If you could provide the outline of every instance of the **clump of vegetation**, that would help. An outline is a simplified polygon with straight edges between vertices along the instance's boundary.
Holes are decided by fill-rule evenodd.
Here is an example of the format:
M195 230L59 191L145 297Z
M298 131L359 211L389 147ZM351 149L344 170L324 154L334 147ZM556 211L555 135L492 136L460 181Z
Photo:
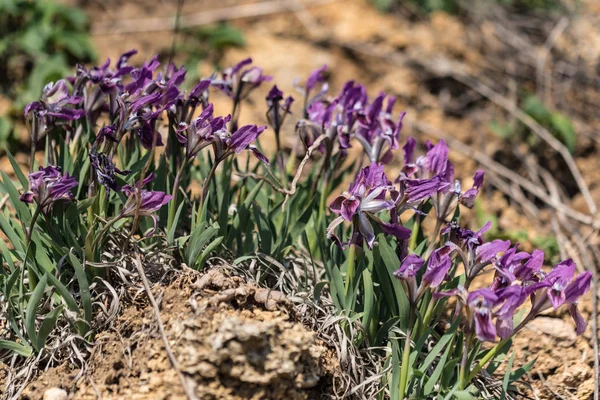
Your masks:
M69 73L70 66L78 62L87 62L94 61L96 57L89 40L87 15L81 10L51 1L2 0L0 6L0 93L13 102L12 117L19 115L25 104L36 99L46 83L57 80ZM11 131L11 116L5 116L0 119L0 142L6 142Z
M489 222L476 232L459 226L460 210L472 208L483 183L484 171L475 172L473 186L465 191L455 176L445 142L426 143L422 151L410 136L400 143L403 115L394 113L395 98L382 94L370 99L364 86L351 80L333 97L324 82L325 66L314 71L299 89L301 100L296 102L272 85L265 102L267 121L276 138L274 151L263 152L258 139L269 127L240 120L240 109L256 90L273 79L247 59L195 84L187 93L181 89L187 71L172 64L161 68L156 56L136 69L128 64L135 50L122 55L112 67L110 60L97 68L78 67L76 75L47 85L40 99L25 106L24 114L35 146L46 148L43 166L32 160L30 175L23 174L12 158L17 184L3 172L0 194L8 196L11 207L0 213L0 228L13 245L1 242L0 286L8 328L0 339L0 349L27 357L42 357L62 348L61 333L74 331L82 344L93 340L97 327L96 316L104 306L93 301L96 292L108 290L112 261L120 256L107 248L142 252L162 247L193 269L202 270L211 253L222 255L241 267L265 253L272 262L260 265L267 271L275 263L291 275L299 258L315 279L297 279L300 291L314 293L314 299L330 296L341 318L340 329L361 332L353 336L356 347L373 347L384 361L380 398L477 398L481 393L474 380L483 369L492 374L509 350L513 336L546 309L568 306L580 335L587 325L577 310L577 301L590 287L591 273L576 274L573 260L563 260L545 273L543 251L523 252L506 240L484 241L483 234L492 227ZM295 136L302 161L284 149L281 140L291 118L295 118ZM532 364L513 370L511 357L501 386L505 395ZM210 98L215 89L231 98L231 113L218 117ZM364 168L349 168L348 149L354 146L362 147ZM403 169L391 181L384 166L401 152ZM495 271L492 284L481 288L481 274L488 270ZM347 177L352 181L346 192L338 188Z
M571 153L574 153L577 140L577 136L571 120L561 112L554 110L550 110L537 96L529 94L525 96L522 102L522 108L524 112L549 131L553 135L564 144ZM490 129L497 135L512 142L522 141L533 147L540 145L540 139L535 135L523 124L516 121L506 124L501 124L496 122L490 123Z

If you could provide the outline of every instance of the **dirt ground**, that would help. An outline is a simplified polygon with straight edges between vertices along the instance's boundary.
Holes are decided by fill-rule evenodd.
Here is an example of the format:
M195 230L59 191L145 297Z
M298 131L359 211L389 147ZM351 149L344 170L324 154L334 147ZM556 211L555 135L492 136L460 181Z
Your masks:
M448 60L476 77L505 77L507 87L522 82L497 59L513 57L498 40L495 26L477 20L468 25L460 18L437 12L427 18L412 10L390 14L380 14L365 0L339 0L306 9L230 21L243 32L247 46L226 51L220 65L227 65L249 56L270 75L284 92L293 94L293 80L305 78L312 69L327 63L330 71L329 81L333 92L350 78L365 83L372 92L385 91L398 97L398 108L408 110L408 121L402 134L416 137L421 141L430 138L413 127L413 121L426 122L508 166L515 154L527 154L527 147L512 148L489 130L490 121L507 119L498 107L463 85L459 85L443 71ZM165 289L162 298L162 317L182 370L194 377L195 389L201 398L325 398L337 367L325 345L312 332L299 325L284 304L271 309L256 303L251 295L237 295L226 301L214 301L216 295L181 282ZM74 391L71 383L77 371L64 366L48 371L25 391L26 398L38 399L48 386L62 386L76 398L182 398L180 380L169 364L150 309L131 306L119 320L119 330L101 333L86 377ZM538 358L533 370L524 378L531 388L522 390L533 399L591 399L593 391L593 353L591 328L577 338L568 312L540 317L515 339L516 364ZM97 28L92 39L101 58L115 59L124 51L137 47L139 61L170 48L172 37L171 32L112 33L128 25L128 20L174 16L177 1L82 1ZM591 108L571 111L569 103L583 95L567 85L552 102L571 116L579 134L575 158L595 201L600 204L600 193L598 91L593 85L582 102ZM568 60L582 70L593 70L600 65L600 6L591 0L580 2L579 18L552 45ZM536 218L527 217L510 198L492 189L484 190L484 211L497 217L500 231L525 231L529 239L521 243L530 250L532 238L552 235L549 220L543 209ZM238 5L238 1L185 1L183 16ZM456 169L466 182L479 165L472 159L451 150ZM561 165L551 157L546 165L567 189L573 184ZM263 121L263 109L259 103L242 108L241 120ZM580 308L587 319L593 314L590 294L581 301ZM571 207L586 212L586 205L580 194L572 194ZM210 61L196 66L203 76L213 71ZM533 50L541 51L548 42L542 37ZM268 136L260 140L265 148L272 142ZM114 20L122 21L115 25L106 24ZM290 135L287 146L295 144ZM466 222L477 225L473 217Z
M196 274L185 275L166 287L155 286L155 295L161 299L161 319L180 372L185 376L186 384L199 399L266 399L287 398L296 400L326 398L339 367L329 348L317 338L316 334L295 321L294 311L289 302L277 293L245 284L240 278L231 278L213 271L199 278ZM152 308L146 300L128 305L111 330L100 333L83 377L74 382L81 369L66 364L50 369L29 385L22 395L23 399L41 399L50 388L61 388L67 391L70 399L187 399L186 394L176 371L168 357L162 337L158 334L156 318Z

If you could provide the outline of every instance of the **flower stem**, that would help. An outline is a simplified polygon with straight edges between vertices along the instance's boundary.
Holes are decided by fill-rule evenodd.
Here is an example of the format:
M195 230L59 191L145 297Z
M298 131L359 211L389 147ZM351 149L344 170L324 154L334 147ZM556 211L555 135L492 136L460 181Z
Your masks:
M202 209L207 196L210 183L211 180L214 175L219 164L222 160L222 158L216 158L208 174L203 183L202 191L201 196L200 209Z
M404 399L406 396L406 391L408 386L408 382L409 372L411 368L410 361L410 349L411 339L414 322L414 313L410 312L409 323L408 329L406 335L402 357L402 361L400 373L400 384L399 388L400 390L400 394L399 399Z
M424 316L422 322L422 324L417 331L417 337L420 337L424 332L427 327L430 323L433 317L433 312L435 308L435 306L437 302L433 299L431 299L428 305Z
M463 391L467 383L465 380L465 375L468 367L468 363L470 343L472 336L468 336L470 337L465 338L463 342L463 351L461 363L459 373L459 389Z
M37 220L40 214L41 210L42 207L38 205L32 217L29 228L26 233L26 237L27 241L26 242L28 246L30 243L34 227Z
M510 337L502 339L499 343L486 353L484 357L480 359L478 363L472 371L468 375L464 381L462 381L461 386L465 387L489 361L495 357L498 352L503 348L510 339Z

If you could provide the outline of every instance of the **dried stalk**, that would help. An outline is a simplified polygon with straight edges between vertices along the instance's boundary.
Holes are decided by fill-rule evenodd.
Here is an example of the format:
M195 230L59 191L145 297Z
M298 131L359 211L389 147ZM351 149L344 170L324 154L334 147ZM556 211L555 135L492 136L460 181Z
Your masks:
M180 29L191 28L206 25L223 21L262 16L280 13L291 12L297 11L300 3L296 0L291 1L283 0L274 0L255 3L238 5L209 11L204 11L182 16L180 23ZM91 31L92 35L110 35L132 33L142 33L168 31L173 31L176 24L176 17L167 18L155 17L157 18L127 19L100 21L94 24ZM335 0L315 0L300 4L304 8L319 6L334 2Z

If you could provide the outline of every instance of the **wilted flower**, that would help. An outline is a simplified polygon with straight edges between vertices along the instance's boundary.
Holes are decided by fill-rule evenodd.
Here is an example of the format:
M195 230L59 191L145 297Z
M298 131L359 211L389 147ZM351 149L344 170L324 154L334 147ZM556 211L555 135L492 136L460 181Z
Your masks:
M106 154L97 151L94 144L89 154L91 164L96 174L99 183L107 188L106 197L108 198L110 194L110 190L118 191L119 187L116 180L116 174L126 175L131 171L121 171Z
M44 167L40 167L38 172L30 173L28 178L30 185L29 191L20 196L20 200L27 203L32 203L35 201L44 213L49 213L53 203L60 200L70 201L75 200L71 190L78 185L77 180L68 174L62 175L60 168L53 166Z
M294 100L291 96L287 96L284 101L283 93L275 85L270 91L266 99L268 107L267 115L267 119L274 131L279 142L279 136L280 130L286 117L290 112L291 105Z

